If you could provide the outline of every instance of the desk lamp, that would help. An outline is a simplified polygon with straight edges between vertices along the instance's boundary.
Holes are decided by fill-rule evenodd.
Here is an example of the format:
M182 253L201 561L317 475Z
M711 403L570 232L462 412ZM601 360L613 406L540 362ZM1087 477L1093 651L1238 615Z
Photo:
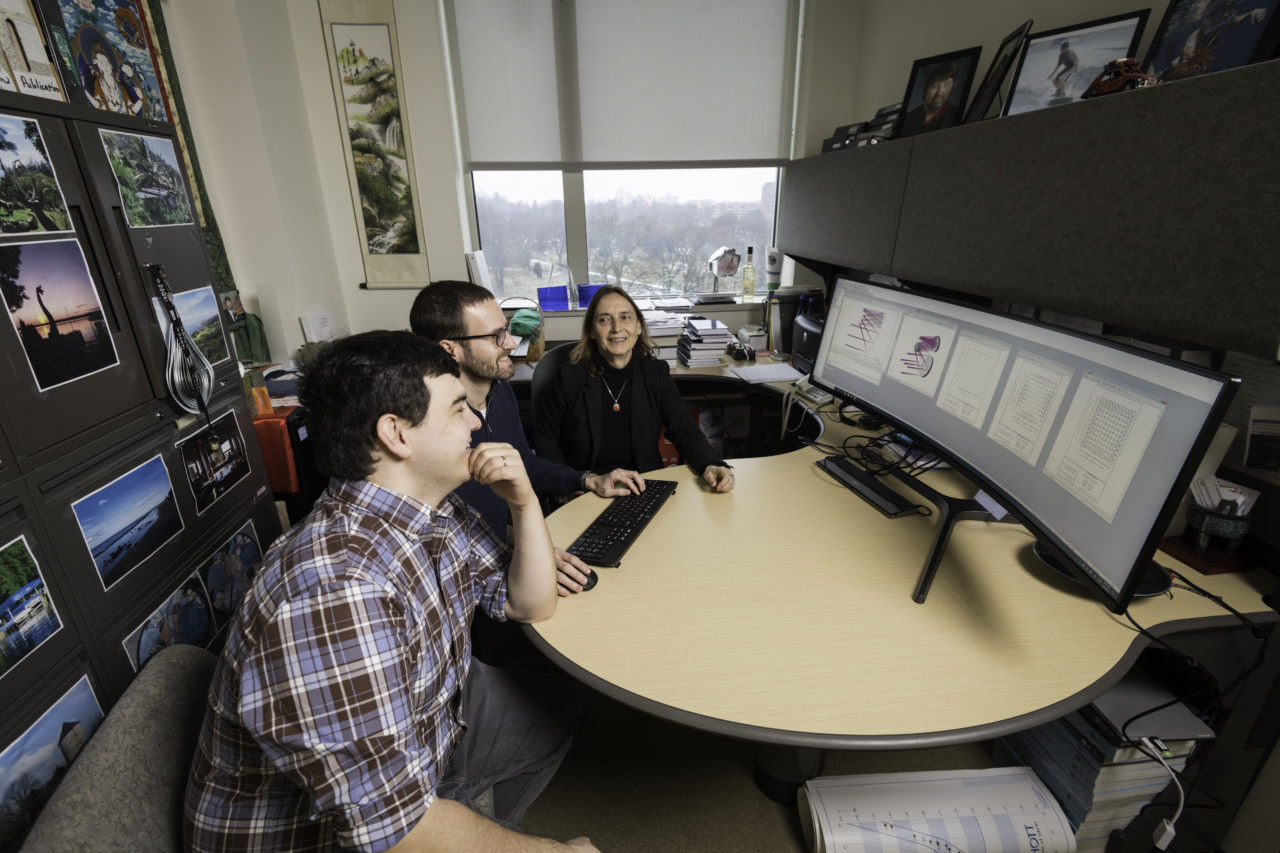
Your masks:
M733 301L733 293L719 293L718 286L721 278L732 278L738 271L740 257L734 248L722 246L713 253L709 260L709 268L713 275L713 293L698 295L695 300L698 304Z

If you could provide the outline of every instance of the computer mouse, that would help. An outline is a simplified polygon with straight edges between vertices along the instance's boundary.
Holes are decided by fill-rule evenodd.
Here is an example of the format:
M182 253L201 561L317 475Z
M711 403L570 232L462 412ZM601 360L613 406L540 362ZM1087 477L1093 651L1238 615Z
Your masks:
M588 580L583 585L582 591L588 591L594 588L598 581L598 574L593 570L588 570Z

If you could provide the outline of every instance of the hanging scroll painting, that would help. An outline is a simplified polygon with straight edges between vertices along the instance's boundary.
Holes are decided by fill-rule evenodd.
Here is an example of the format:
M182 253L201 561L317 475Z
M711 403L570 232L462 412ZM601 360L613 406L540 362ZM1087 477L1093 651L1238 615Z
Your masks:
M419 203L408 129L398 75L399 63L392 4L388 2L348 2L324 0L321 5L328 56L350 187L368 287L418 287L430 278L419 222Z

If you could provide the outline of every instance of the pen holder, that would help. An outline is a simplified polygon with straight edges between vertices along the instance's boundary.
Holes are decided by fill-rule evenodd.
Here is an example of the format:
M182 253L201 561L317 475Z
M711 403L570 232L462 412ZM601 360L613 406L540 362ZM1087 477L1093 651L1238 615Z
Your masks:
M1232 553L1237 550L1250 528L1251 516L1221 513L1206 510L1192 501L1187 510L1188 527L1183 537L1198 551L1202 553L1209 549L1211 544L1217 544L1227 553ZM1215 539L1224 541L1214 543Z

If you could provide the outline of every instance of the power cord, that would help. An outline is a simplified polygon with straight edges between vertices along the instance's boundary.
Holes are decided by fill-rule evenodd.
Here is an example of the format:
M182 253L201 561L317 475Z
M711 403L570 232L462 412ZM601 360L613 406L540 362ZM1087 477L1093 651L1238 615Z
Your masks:
M1141 750L1151 758L1159 763L1169 775L1177 790L1178 796L1178 804L1172 818L1164 818L1153 834L1153 844L1156 849L1163 851L1169 846L1176 834L1175 826L1181 815L1185 804L1185 793L1178 776L1165 760L1162 754L1163 750L1158 748L1149 737L1141 737Z

